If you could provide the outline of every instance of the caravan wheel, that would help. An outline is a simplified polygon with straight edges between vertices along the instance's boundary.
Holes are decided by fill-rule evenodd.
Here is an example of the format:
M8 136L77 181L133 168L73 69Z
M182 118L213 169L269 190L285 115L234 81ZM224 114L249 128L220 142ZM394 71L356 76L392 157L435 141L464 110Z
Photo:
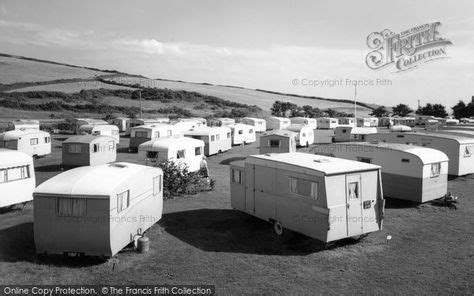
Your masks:
M275 227L273 227L276 234L280 236L283 235L284 229L281 223L277 221L275 221L273 225Z

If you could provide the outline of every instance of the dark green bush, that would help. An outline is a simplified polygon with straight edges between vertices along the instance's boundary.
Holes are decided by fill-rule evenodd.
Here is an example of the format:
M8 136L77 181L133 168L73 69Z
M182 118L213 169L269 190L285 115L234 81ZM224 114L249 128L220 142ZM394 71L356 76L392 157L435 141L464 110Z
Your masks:
M164 199L167 199L184 194L195 194L202 191L209 191L214 189L214 180L204 177L201 172L193 173L189 172L187 167L182 168L172 161L161 161L156 164L156 166L162 169L164 174L163 183L163 195Z

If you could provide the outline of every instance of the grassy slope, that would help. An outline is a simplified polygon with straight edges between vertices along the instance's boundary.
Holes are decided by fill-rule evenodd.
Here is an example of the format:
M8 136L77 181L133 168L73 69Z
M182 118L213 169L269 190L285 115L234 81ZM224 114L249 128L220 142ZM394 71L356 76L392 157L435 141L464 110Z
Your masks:
M108 73L82 68L48 63L15 58L0 56L0 84L9 84L23 82L34 82L47 81L59 79L71 79L75 78L88 79L98 75L104 75Z
M342 112L353 113L353 104L344 102L316 99L270 92L244 88L239 87L223 86L207 84L187 83L189 82L162 80L154 80L137 77L122 77L118 76L109 79L126 84L133 84L138 83L144 86L149 87L166 88L174 90L180 90L191 91L218 97L245 104L255 104L264 110L269 110L275 100L286 101L290 101L300 106L309 105L323 109L331 108ZM358 114L364 116L370 113L370 109L362 106L358 106Z
M216 191L165 201L163 219L148 231L151 242L151 251L145 255L136 254L129 248L118 254L119 263L113 272L111 263L91 260L60 260L56 258L38 259L35 255L33 236L31 206L22 212L7 212L0 215L0 284L16 284L25 283L52 284L60 282L64 284L143 284L158 283L181 284L215 284L220 294L263 293L287 295L292 294L308 295L332 293L369 294L395 293L400 294L469 294L474 288L473 278L474 212L474 201L471 197L474 190L474 176L462 177L449 182L449 189L461 197L459 210L451 210L427 204L420 206L389 200L387 204L384 230L373 234L356 244L350 241L341 242L334 248L325 251L319 242L298 235L281 239L274 237L270 224L230 209L228 161L256 153L258 144L248 146L233 148L230 152L208 158L212 178L216 178ZM60 172L57 165L60 161L60 139L56 137L52 156L35 162L39 183ZM119 153L119 160L139 163L136 154ZM394 238L387 245L385 238L388 233ZM121 139L121 144L126 147L129 139Z

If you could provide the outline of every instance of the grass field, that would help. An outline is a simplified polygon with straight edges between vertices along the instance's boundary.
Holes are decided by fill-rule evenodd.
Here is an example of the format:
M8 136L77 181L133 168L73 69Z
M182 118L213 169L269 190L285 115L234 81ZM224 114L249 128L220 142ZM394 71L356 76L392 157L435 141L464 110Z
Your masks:
M105 72L91 70L83 68L66 66L35 61L14 58L10 57L0 56L0 84L8 84L26 82L34 82L47 81L61 79L67 79L80 78L84 79L106 74Z
M179 90L192 91L229 100L240 103L252 105L255 104L264 110L269 110L274 102L278 100L283 101L289 101L300 106L309 105L322 109L326 109L330 108L341 112L354 113L354 107L352 103L339 102L322 100L305 98L300 97L262 92L251 89L244 88L192 83L175 81L161 80L154 80L136 77L122 77L119 76L106 79L125 84L139 84L146 87L150 87L165 88L173 90ZM358 115L365 116L369 114L371 110L364 107L358 106Z
M44 85L40 85L21 88L15 89L7 92L27 92L38 91L61 92L68 93L70 94L79 92L84 89L88 90L91 89L125 89L133 90L133 88L122 86L109 84L98 81L84 81L82 82L60 83L56 83Z
M22 211L5 211L0 214L0 284L22 284L26 283L47 284L212 284L216 286L219 295L234 294L272 295L359 294L471 294L474 289L474 200L471 195L474 190L474 177L470 175L449 181L449 190L461 197L457 211L429 204L418 205L387 199L384 229L356 243L350 240L342 241L330 249L324 249L322 243L300 235L290 235L280 238L273 234L271 224L230 209L228 162L256 153L258 144L244 146L235 147L229 152L208 158L211 175L216 181L215 191L165 201L163 219L148 231L151 247L149 254L137 254L131 248L125 249L116 256L119 262L113 271L111 262L88 259L74 259L62 260L58 257L40 258L35 257L31 203ZM35 161L38 184L59 173L60 145L66 136L54 136L52 156ZM119 152L118 160L139 163L136 154ZM129 144L125 137L120 143L125 147ZM385 238L389 233L393 238L388 244Z

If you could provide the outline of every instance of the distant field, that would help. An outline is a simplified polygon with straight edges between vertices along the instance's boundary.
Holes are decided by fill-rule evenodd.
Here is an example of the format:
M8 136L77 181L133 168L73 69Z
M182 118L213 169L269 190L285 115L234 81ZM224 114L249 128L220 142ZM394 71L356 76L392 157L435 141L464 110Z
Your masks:
M36 82L63 79L68 79L79 78L83 79L92 78L95 76L107 74L104 72L91 70L87 69L46 63L9 57L0 56L0 83L4 84L8 84L26 82Z
M301 106L308 105L322 109L326 109L330 108L342 112L353 113L354 109L353 104L342 102L336 102L314 99L304 98L292 96L267 93L258 91L251 89L232 87L198 84L183 82L146 79L146 78L120 76L109 79L118 83L129 84L139 84L145 87L167 88L173 90L179 90L192 91L225 99L240 103L252 105L255 104L264 110L269 110L276 100L285 101L289 101ZM362 116L368 115L371 111L370 109L358 106L357 113Z
M7 92L20 92L43 91L51 91L69 93L75 93L79 92L84 89L88 90L91 89L102 89L100 88L107 89L134 89L130 87L109 84L98 81L84 81L82 82L60 83L54 84L40 85L21 88L12 90Z

